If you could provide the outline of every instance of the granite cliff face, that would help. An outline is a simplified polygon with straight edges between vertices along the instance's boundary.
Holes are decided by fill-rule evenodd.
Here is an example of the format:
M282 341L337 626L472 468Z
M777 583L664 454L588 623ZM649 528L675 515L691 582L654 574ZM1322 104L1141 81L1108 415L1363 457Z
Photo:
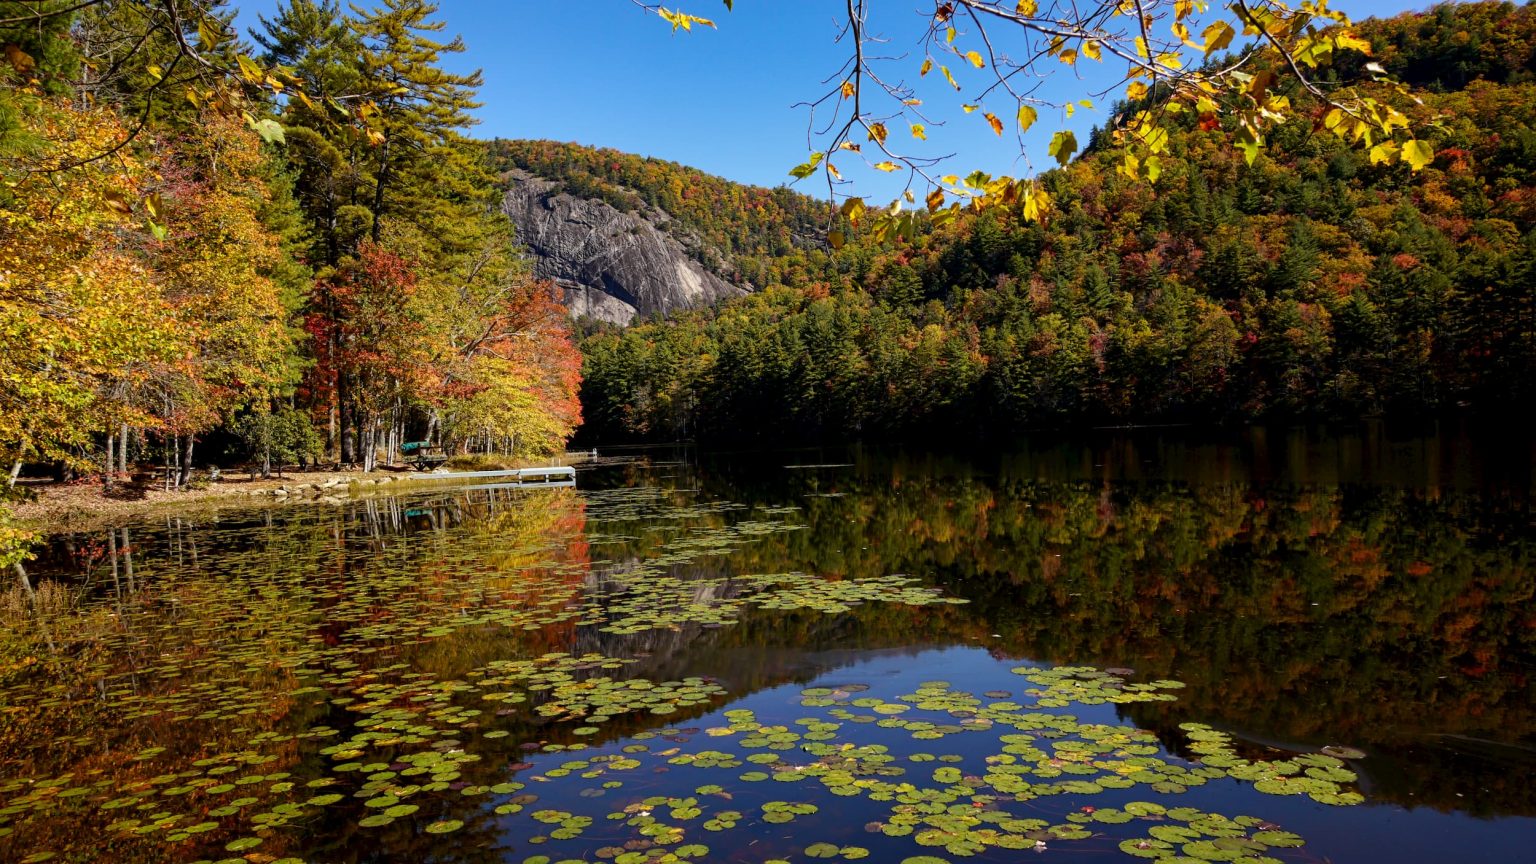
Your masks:
M529 252L537 276L553 280L564 289L566 304L573 315L628 325L635 317L703 306L746 293L705 268L678 239L660 229L671 220L656 208L626 214L603 201L573 196L563 191L561 185L520 170L511 172L502 208L516 226L518 240Z

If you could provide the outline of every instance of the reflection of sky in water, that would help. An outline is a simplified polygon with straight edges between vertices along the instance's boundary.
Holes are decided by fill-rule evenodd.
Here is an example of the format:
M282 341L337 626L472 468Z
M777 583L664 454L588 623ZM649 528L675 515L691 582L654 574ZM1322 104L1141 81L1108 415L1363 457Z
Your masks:
M1113 807L1140 800L1236 815L1256 815L1304 834L1309 845L1293 852L1280 852L1288 859L1344 862L1527 861L1536 819L1508 817L1492 822L1420 808L1408 810L1390 803L1341 808L1318 804L1305 798L1259 795L1237 781L1223 779L1172 797L1138 788L1087 795L1064 794L1006 806L1013 812L1061 823L1063 815L1084 806ZM713 712L686 722L691 744L709 747L721 742L701 734L704 728L729 725L725 710L750 709L762 723L794 726L796 720L820 715L817 709L800 706L802 688L864 684L870 689L857 695L894 701L923 681L942 681L975 694L1005 690L1017 696L1029 684L1009 670L1031 661L1000 661L978 648L952 647L907 652L835 657L819 674L803 682L772 687L726 701ZM691 795L694 786L713 783L733 790L733 799L715 806L748 812L773 800L816 801L821 811L786 825L764 825L752 830L731 832L732 840L779 852L824 839L868 847L874 861L896 861L915 852L909 840L865 831L863 825L889 817L889 805L857 797L828 796L813 781L741 783L735 778L754 765L733 769L674 768L627 785L620 792L642 795ZM962 732L931 741L915 741L903 730L845 723L840 736L890 747L893 754L952 754L964 757L964 763L904 763L911 781L921 785L934 767L952 764L968 774L985 774L985 758L997 752L994 734ZM1049 842L1048 848L1088 861L1092 851L1102 852L1106 860L1130 860L1113 848L1134 824L1096 828L1115 833L1115 839ZM538 805L582 813L618 793L592 799L569 787L562 794L542 795ZM1123 709L1112 705L1074 705L1068 710L1084 723L1126 725ZM523 779L566 761L569 755L534 755ZM617 754L634 739L624 738L582 755ZM1016 860L1021 853L1003 851L958 860ZM587 834L608 843L623 837L622 831L603 835L601 822ZM654 750L679 745L664 738L642 741ZM519 836L518 816L503 821L509 836ZM806 673L820 665L814 656L805 658ZM529 791L537 792L549 787L531 782Z
M1363 747L1367 806L1342 808L1254 792L1250 784L1221 779L1174 796L1137 789L1035 799L1008 809L1059 823L1066 812L1139 800L1263 817L1306 836L1308 847L1276 854L1288 861L1376 862L1525 861L1536 844L1530 743L1536 738L1530 610L1536 537L1517 464L1496 478L1458 441L1314 440L1297 433L1238 446L1142 439L960 458L856 453L850 468L832 450L768 458L689 459L656 475L625 467L582 475L582 490L527 494L494 488L410 493L331 509L313 506L132 525L130 531L60 536L29 572L37 585L84 585L95 603L125 603L195 628L199 609L177 607L176 591L280 573L293 591L277 609L298 609L327 596L311 626L345 647L350 634L378 632L377 654L356 655L363 667L399 662L448 682L491 660L561 650L638 658L623 674L662 680L711 675L731 694L706 714L613 719L580 758L618 751L643 729L719 727L725 710L748 708L768 725L827 715L799 702L803 686L859 683L887 702L933 679L976 694L1026 686L1009 668L1028 662L1135 666L1140 677L1187 680L1178 702L1065 708L1085 721L1145 727L1187 758L1178 723L1194 719L1234 733L1246 758L1282 758L1264 745L1310 750L1329 742ZM619 789L584 798L602 779L528 779L574 757L517 751L522 740L574 741L561 726L516 713L479 721L514 733L494 742L464 732L462 747L487 758L465 769L465 783L525 782L541 800L514 817L489 814L500 798L455 798L456 789L423 800L423 816L464 819L467 827L423 846L404 821L371 834L354 827L363 812L349 799L304 824L280 829L322 860L359 861L379 848L404 860L507 860L586 853L633 830L601 818L617 805L649 794L686 797L712 782L734 795L692 822L686 841L709 844L712 860L762 861L822 840L870 848L876 862L938 851L863 830L891 813L889 804L831 794L813 781L741 783L742 771L674 766L650 757ZM851 580L908 573L971 603L911 607L869 601L844 614L766 611L743 601L738 619L619 634L569 620L543 628L447 627L463 610L426 624L423 641L390 643L388 627L366 619L371 581L394 573L378 605L494 580L493 598L518 590L519 573L535 573L559 590L622 605L644 579L677 579L676 609L742 599L756 589L743 575L795 571ZM905 730L844 723L838 741L885 744L895 753L961 754L965 773L980 773L1004 729L914 741ZM529 845L541 807L596 817L579 842ZM264 720L279 733L325 722L352 736L357 713L301 699L307 710ZM785 825L752 822L759 804L812 799L822 810ZM1128 860L1106 838L1047 844L1080 860ZM318 742L289 750L283 770L306 777L331 765ZM28 742L7 738L0 781L31 772ZM696 829L714 808L745 812L739 828L719 833ZM701 731L648 746L732 750ZM226 595L262 615L265 600L235 589ZM994 849L972 860L1015 861L1023 852ZM933 763L902 765L930 787ZM140 729L138 740L179 733L174 727ZM1104 828L1118 842L1140 823ZM90 733L111 741L117 717ZM339 607L358 621L326 620Z

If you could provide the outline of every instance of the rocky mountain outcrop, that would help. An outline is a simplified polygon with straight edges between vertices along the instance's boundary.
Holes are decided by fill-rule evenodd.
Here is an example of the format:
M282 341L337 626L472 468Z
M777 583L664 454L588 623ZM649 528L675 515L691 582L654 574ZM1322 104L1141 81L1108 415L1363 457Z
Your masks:
M708 305L745 293L705 268L678 239L661 229L670 221L666 214L653 208L626 214L603 201L573 196L556 183L523 171L512 171L502 207L514 223L520 243L529 251L536 276L553 280L564 289L566 303L572 314L625 325L637 317Z

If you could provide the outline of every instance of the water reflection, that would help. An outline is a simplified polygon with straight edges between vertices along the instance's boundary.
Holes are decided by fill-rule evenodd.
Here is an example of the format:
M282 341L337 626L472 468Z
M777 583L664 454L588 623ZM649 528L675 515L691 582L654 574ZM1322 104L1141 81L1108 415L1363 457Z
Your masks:
M1355 439L1310 444L1299 430L1282 449L1292 458L1277 468L1268 442L1190 444L1156 435L969 457L857 453L857 467L792 473L702 456L705 485L740 500L800 500L808 530L748 550L752 566L796 567L854 576L876 572L918 573L974 601L967 609L979 616L963 638L1000 634L993 642L1012 656L1123 667L1192 684L1175 707L1136 710L1138 724L1167 728L1189 715L1217 722L1255 741L1300 744L1352 743L1370 750L1382 797L1484 814L1536 812L1536 791L1521 779L1536 763L1536 602L1536 528L1526 494L1527 463L1501 462L1495 474L1422 467L1416 460L1423 452L1474 453L1467 441L1384 444ZM836 451L815 455L836 462Z
M1371 802L1485 816L1536 816L1536 793L1525 780L1536 766L1536 603L1528 471L1515 460L1490 477L1480 449L1446 441L1300 440L1191 443L1168 436L1067 443L964 457L840 450L789 456L689 454L591 473L582 486L608 491L467 489L139 523L57 536L0 599L0 791L26 803L0 823L0 851L48 849L89 861L105 838L116 860L224 858L246 815L211 815L206 833L152 826L178 799L250 777L275 825L287 822L280 802L327 794L332 746L379 720L358 706L426 707L421 720L385 727L406 742L416 721L438 729L418 746L476 755L421 816L373 829L358 827L371 811L352 798L297 816L258 847L263 856L368 861L382 848L395 860L518 861L531 853L504 820L463 792L543 773L563 760L519 746L577 743L567 723L458 695L450 682L472 681L499 661L553 652L631 659L621 675L663 681L705 678L731 693L731 702L615 716L590 743L602 746L743 704L784 704L777 687L845 674L938 675L980 691L1017 659L1134 668L1139 678L1184 680L1179 702L1126 705L1116 716L1158 734L1168 752L1191 757L1177 724L1192 719L1230 731L1248 757L1342 743L1368 753L1358 766ZM865 603L844 614L764 610L741 602L759 587L746 576L796 571L847 580L909 574L971 601L968 605ZM675 610L741 605L730 624L682 614L661 628L619 633L598 623L620 615L639 580L676 580ZM1457 828L1490 845L1536 839L1524 821ZM1298 812L1296 830L1375 831L1349 815ZM425 818L465 822L450 844L419 830ZM120 811L75 806L73 801L130 798ZM680 794L676 784L657 774L655 794Z

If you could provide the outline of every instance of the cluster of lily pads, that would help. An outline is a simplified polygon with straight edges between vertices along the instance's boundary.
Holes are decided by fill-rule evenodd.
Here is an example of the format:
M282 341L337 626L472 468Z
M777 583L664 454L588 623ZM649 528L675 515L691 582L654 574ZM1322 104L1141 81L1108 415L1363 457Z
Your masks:
M621 490L588 500L588 523L611 527L604 545L629 547L640 522L672 524L646 554L594 562L561 558L561 535L508 538L466 532L411 545L318 548L297 561L246 550L238 561L212 550L179 571L162 562L155 594L102 596L72 620L8 637L7 650L49 654L47 673L0 680L0 740L25 745L0 760L0 858L33 864L55 856L35 838L79 824L122 842L157 844L183 860L300 862L308 831L338 822L384 837L396 827L435 836L464 832L567 853L524 855L525 864L597 860L628 864L698 861L756 842L789 860L857 860L899 848L906 864L941 864L953 859L1081 841L1147 859L1269 862L1301 839L1264 820L1119 797L1174 795L1213 782L1246 781L1257 791L1343 805L1360 802L1344 760L1318 752L1268 762L1241 757L1229 735L1186 723L1190 760L1167 754L1151 733L1130 726L1085 722L1062 708L1174 700L1178 681L1137 681L1089 667L1018 667L1023 687L975 694L935 680L888 699L859 683L808 687L794 701L812 714L794 719L721 704L732 695L715 679L625 677L633 657L523 650L515 656L423 662L435 652L515 645L544 633L602 632L611 635L731 625L747 614L850 614L868 602L916 606L962 602L907 576L837 580L801 573L689 577L679 566L795 525L743 519L737 504L679 504L655 490ZM879 811L857 843L834 814L854 798ZM914 742L963 741L957 752L923 753ZM1116 806L1080 804L1107 792ZM141 580L158 565L140 561Z

